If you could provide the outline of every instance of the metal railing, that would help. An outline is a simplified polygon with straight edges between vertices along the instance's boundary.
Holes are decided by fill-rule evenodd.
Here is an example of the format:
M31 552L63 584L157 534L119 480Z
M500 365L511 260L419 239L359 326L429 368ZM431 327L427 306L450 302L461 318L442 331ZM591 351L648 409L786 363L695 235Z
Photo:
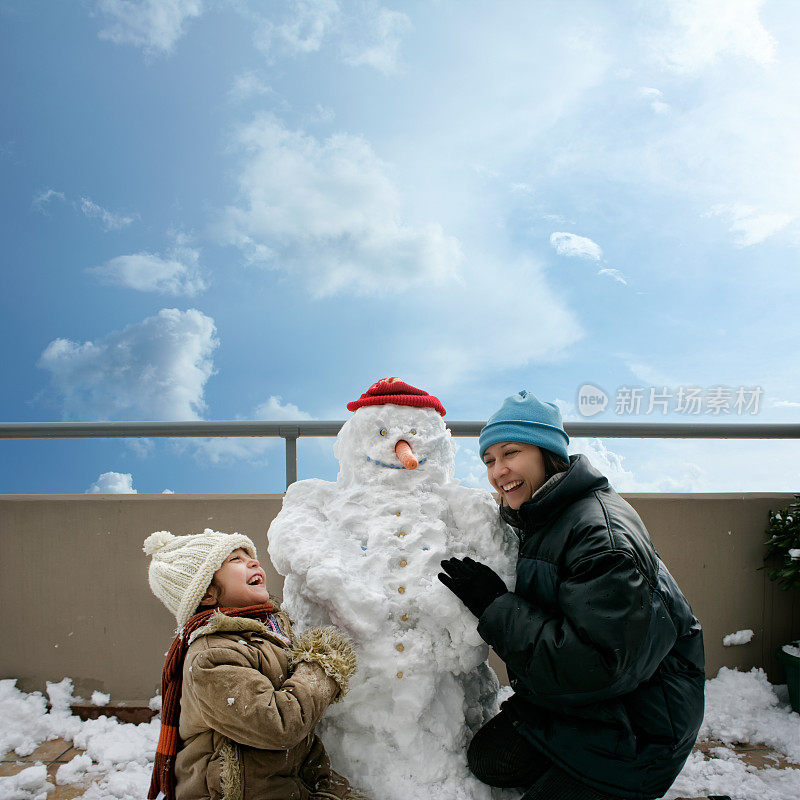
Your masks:
M285 440L286 487L297 480L297 439L302 436L313 437L335 437L344 424L344 420L322 421L293 420L283 421L198 421L183 422L35 422L0 423L0 439L57 438L134 438L227 437L279 437ZM800 439L800 423L659 423L565 422L564 427L570 437L633 438ZM454 437L477 437L485 421L451 421L445 423Z

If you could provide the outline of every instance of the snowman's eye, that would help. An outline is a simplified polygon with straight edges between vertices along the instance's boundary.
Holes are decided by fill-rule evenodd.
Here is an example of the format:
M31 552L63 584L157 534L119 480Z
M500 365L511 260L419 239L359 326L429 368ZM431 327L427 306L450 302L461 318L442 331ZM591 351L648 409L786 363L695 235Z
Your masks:
M386 436L387 434L387 429L383 428L379 430L379 432L381 436Z
M411 435L416 435L416 429L411 429L410 432Z

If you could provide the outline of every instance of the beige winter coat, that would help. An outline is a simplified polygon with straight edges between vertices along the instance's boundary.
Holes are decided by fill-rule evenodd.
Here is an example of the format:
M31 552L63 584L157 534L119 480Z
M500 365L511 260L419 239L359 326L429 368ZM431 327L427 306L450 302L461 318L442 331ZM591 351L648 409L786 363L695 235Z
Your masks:
M361 796L350 789L346 780L331 769L328 757L314 730L322 714L346 683L356 664L346 641L330 629L320 629L333 634L322 648L315 644L291 648L259 620L217 614L194 633L184 662L179 734L183 744L176 758L177 800L334 800ZM279 611L277 615L283 631L290 631L288 619ZM290 676L292 661L299 662Z

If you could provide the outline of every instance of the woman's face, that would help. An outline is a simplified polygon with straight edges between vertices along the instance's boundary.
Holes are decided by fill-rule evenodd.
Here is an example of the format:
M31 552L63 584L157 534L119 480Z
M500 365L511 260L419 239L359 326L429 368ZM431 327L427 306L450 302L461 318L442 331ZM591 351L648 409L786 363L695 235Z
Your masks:
M483 458L487 468L489 482L498 492L508 506L515 510L532 497L533 493L544 484L546 476L544 462L540 448L531 444L509 441L491 445L485 452Z

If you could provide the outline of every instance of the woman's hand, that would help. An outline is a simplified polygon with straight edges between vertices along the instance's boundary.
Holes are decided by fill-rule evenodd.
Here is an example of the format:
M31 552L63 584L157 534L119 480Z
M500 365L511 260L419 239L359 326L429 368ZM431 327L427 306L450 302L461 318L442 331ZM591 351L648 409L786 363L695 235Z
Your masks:
M438 574L438 579L457 596L476 617L480 618L487 608L495 599L509 592L504 582L491 568L468 557L461 559L455 558L447 559L440 562L444 572Z

